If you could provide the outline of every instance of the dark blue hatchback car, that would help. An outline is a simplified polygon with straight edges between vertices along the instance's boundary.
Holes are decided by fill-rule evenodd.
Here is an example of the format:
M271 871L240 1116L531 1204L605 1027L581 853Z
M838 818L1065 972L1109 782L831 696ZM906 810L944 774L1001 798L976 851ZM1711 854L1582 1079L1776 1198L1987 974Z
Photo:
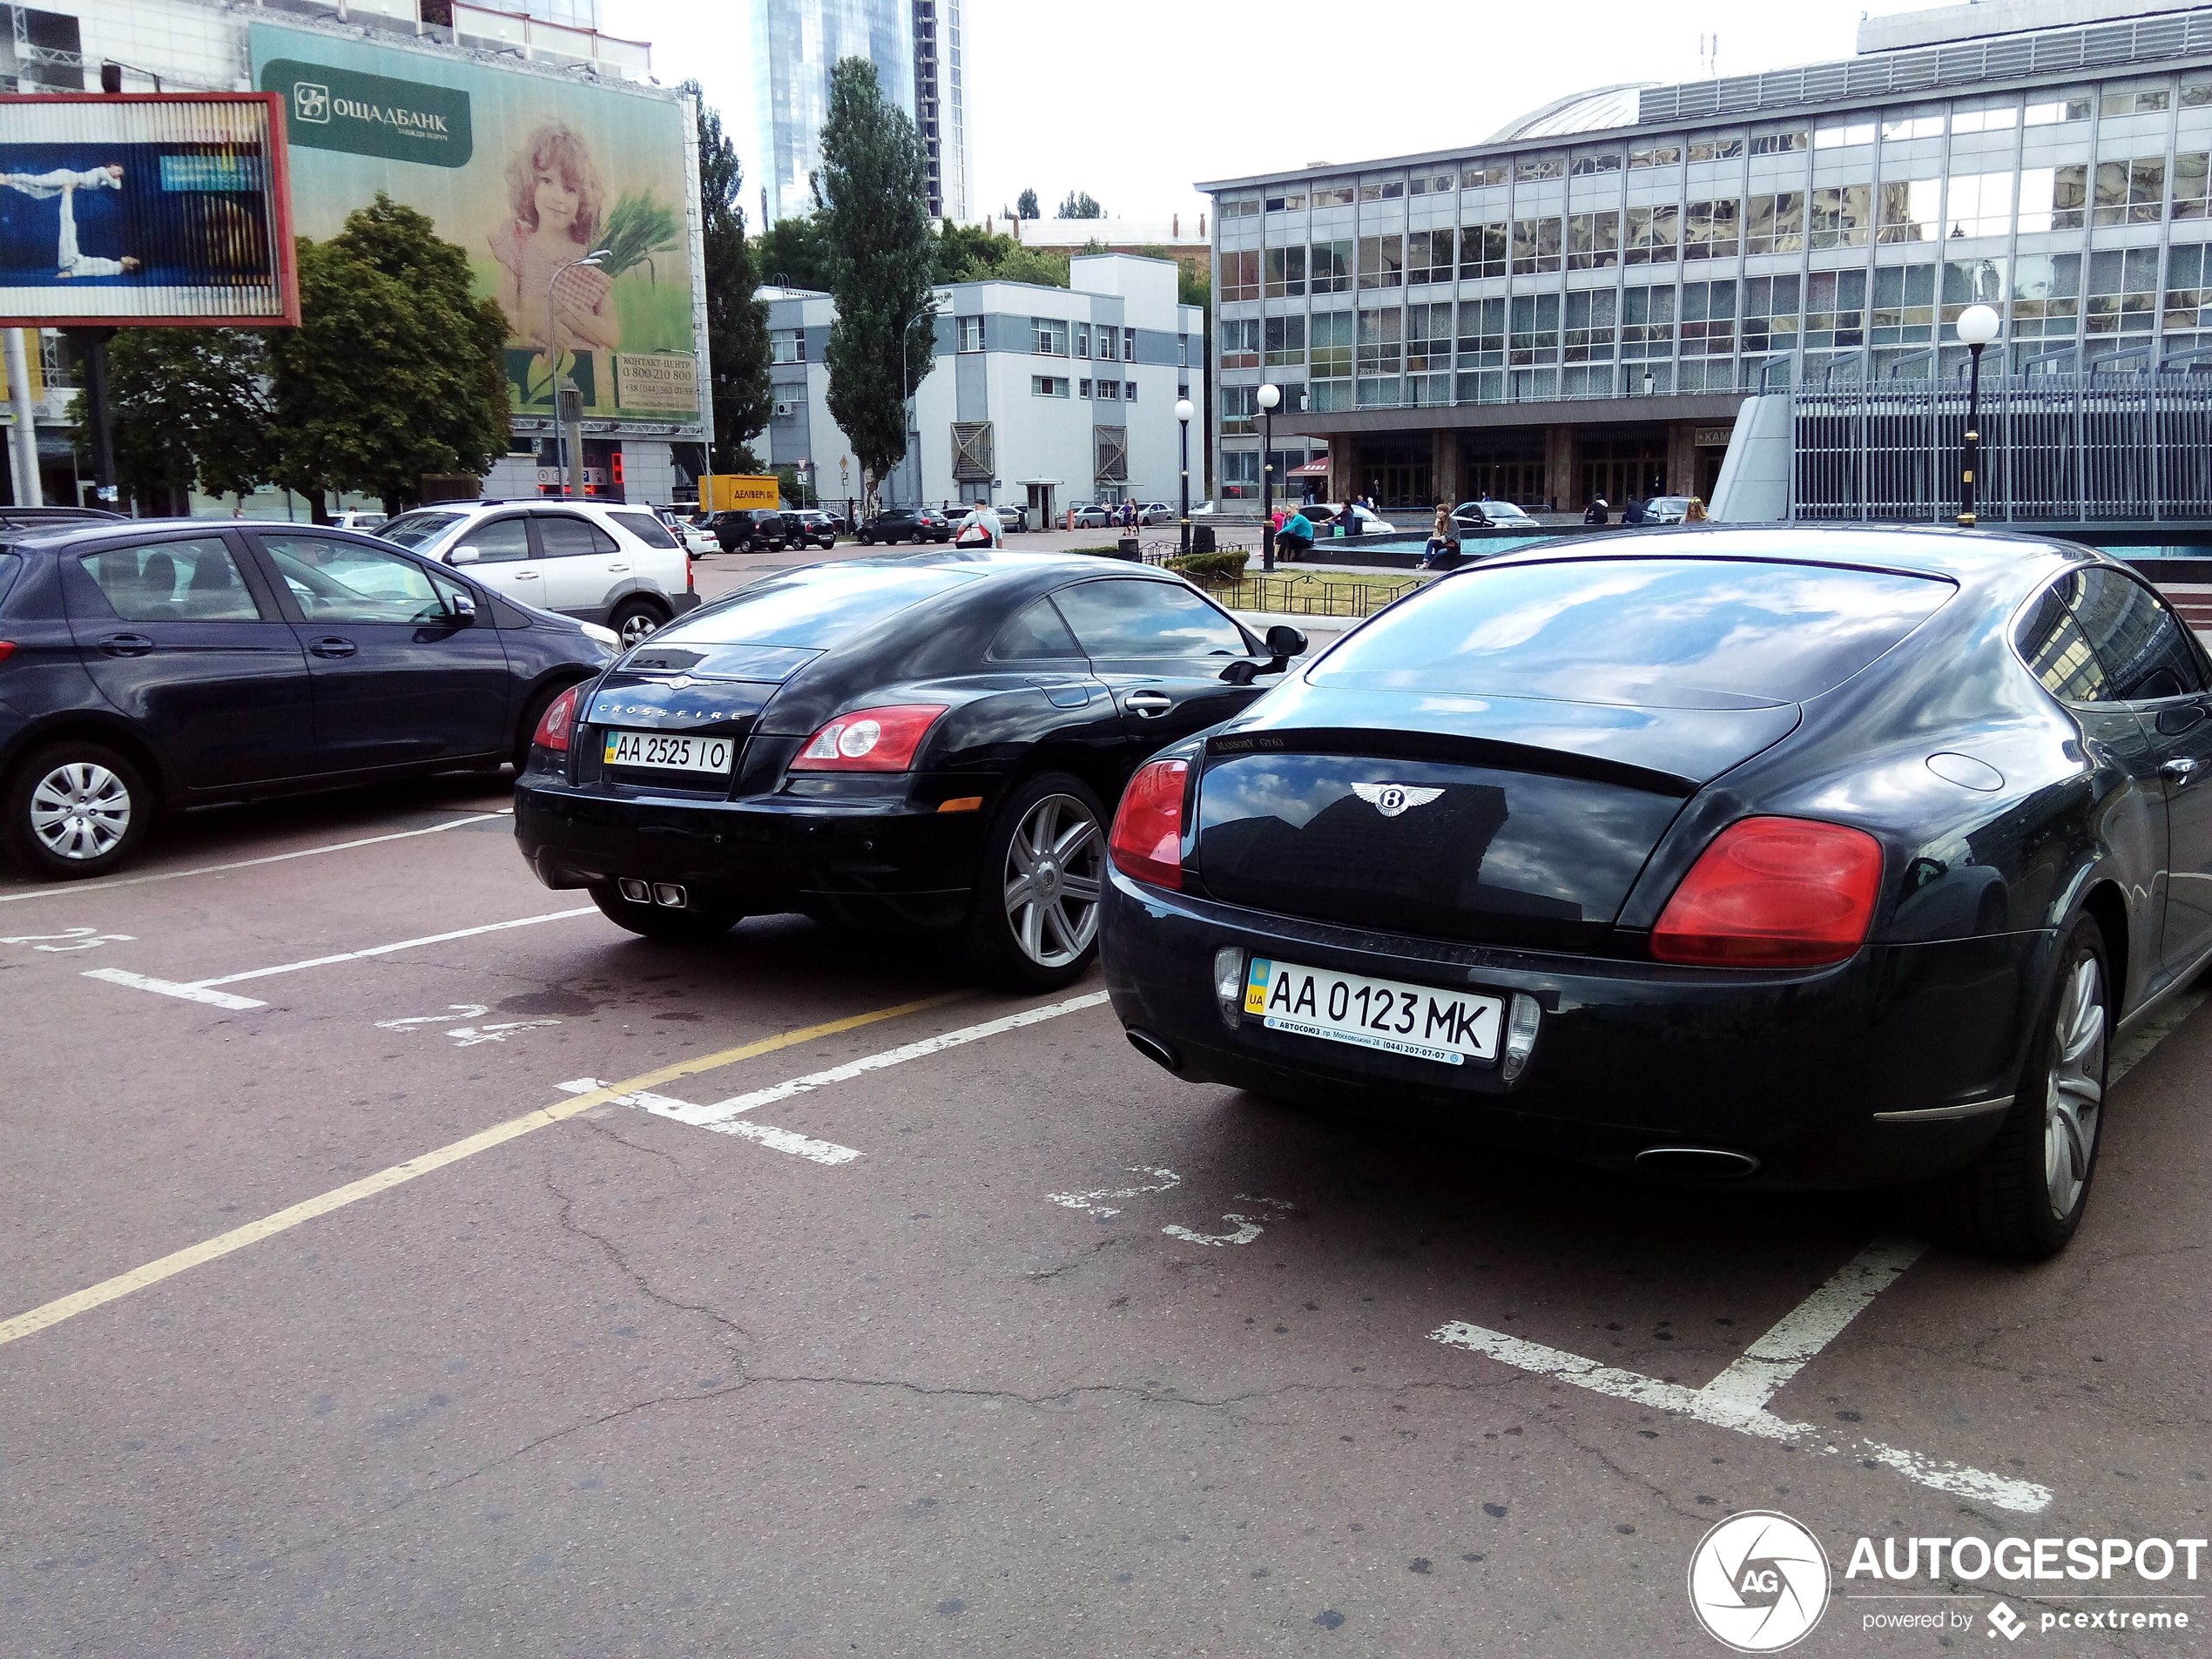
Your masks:
M245 521L108 521L0 525L0 846L28 872L54 880L105 874L128 858L159 815L197 806L443 771L493 768L522 754L542 710L564 687L599 672L616 654L612 632L510 602L453 570L365 535L309 525Z

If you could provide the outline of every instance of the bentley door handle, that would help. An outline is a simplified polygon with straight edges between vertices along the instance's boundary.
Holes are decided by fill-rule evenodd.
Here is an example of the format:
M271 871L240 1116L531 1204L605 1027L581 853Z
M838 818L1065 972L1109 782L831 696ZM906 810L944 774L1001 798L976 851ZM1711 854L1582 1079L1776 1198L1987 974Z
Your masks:
M2177 757L2163 762L2159 769L2162 773L2182 782L2187 782L2200 770L2200 763L2193 758Z
M1157 718L1167 712L1174 705L1173 698L1159 691L1140 691L1127 694L1123 706L1143 718Z

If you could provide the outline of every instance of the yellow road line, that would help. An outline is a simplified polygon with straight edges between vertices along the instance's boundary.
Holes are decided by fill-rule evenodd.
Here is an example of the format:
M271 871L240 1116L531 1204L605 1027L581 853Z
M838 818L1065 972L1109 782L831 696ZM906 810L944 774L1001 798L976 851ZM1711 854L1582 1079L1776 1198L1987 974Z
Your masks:
M835 1020L674 1063L523 1115L0 1322L0 1345L14 1341L317 1217L589 1109L693 1074L716 1069L760 1055L939 1006L967 994L957 991Z

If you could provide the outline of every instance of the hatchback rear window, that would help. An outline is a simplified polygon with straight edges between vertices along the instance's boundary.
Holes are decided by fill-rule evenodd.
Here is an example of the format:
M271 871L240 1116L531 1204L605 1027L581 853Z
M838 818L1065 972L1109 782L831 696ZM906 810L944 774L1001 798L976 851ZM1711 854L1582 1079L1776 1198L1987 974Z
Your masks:
M1453 577L1382 613L1315 666L1312 683L1344 688L1507 695L1653 706L1722 708L1803 701L1833 688L1890 650L1952 596L1953 584L1941 578L1820 565L1730 560L1629 558L1496 565Z
M886 570L853 561L799 570L750 586L730 602L696 612L656 632L653 644L754 644L826 649L873 624L973 579L970 576L940 568Z
M20 556L4 550L0 550L0 600L4 600L17 577L22 563Z
M417 549L435 539L445 530L460 521L462 515L448 511L417 511L402 515L381 525L377 531L381 538L409 549Z

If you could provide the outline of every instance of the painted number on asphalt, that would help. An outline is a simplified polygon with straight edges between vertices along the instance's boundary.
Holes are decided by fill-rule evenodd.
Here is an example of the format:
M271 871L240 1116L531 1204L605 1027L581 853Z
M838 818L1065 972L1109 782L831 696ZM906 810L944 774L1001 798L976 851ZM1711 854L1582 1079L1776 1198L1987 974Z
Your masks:
M61 952L98 948L111 942L131 941L134 936L107 933L91 927L71 927L56 934L0 936L0 945L26 945L41 952Z
M442 1034L454 1040L456 1047L473 1046L486 1042L504 1042L512 1033L538 1028L558 1026L560 1020L542 1018L480 1025L465 1023L449 1028ZM489 1011L489 1005L455 1004L442 1015L412 1017L376 1022L378 1028L401 1030L428 1025L441 1025L457 1017L463 1022L476 1020Z

